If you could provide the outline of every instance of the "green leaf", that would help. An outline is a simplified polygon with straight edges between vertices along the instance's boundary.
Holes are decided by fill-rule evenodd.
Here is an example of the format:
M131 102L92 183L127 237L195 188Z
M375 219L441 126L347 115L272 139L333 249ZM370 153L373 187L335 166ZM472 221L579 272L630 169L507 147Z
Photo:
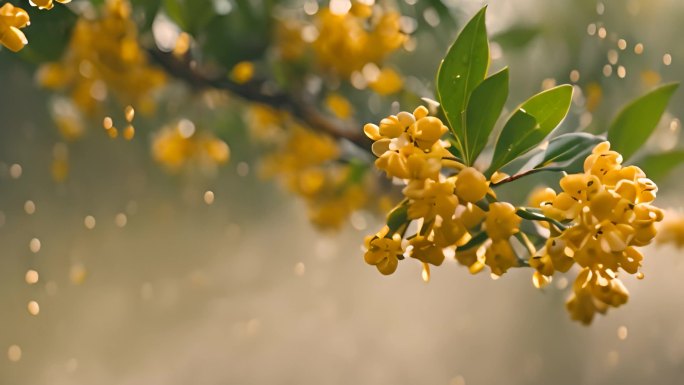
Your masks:
M408 216L408 202L406 201L398 206L392 211L388 214L387 219L387 225L389 228L388 236L391 236L398 231L398 229L409 221Z
M676 150L670 152L655 154L650 154L639 160L638 165L643 169L647 176L647 177L656 182L662 181L671 171L684 162L684 150Z
M518 25L494 35L491 40L496 42L503 47L515 48L519 49L527 45L539 35L541 31L539 27L533 26Z
M31 25L21 31L24 32L29 43L18 53L25 60L35 63L39 63L59 60L69 43L71 37L71 33L78 17L64 5L57 3L51 11L40 10L36 7L22 6L27 12L31 20Z
M467 146L468 141L465 135L463 114L466 108L470 95L477 85L485 78L489 64L489 49L485 24L486 7L483 8L469 21L450 48L440 66L437 75L437 89L438 97L454 135L458 136L463 146ZM467 154L467 148L462 148L461 153Z
M141 10L144 16L144 22L140 25L141 31L147 31L151 28L158 11L161 5L162 0L139 0L133 4L137 8L135 9Z
M214 11L213 0L164 0L164 8L168 16L183 30L194 35L211 21L216 15Z
M535 162L537 164L532 168L536 169L554 164L560 164L573 161L573 160L581 157L583 158L591 152L594 146L603 141L604 139L595 135L584 133L568 133L556 137L550 140L548 146L543 152L541 159Z
M490 134L503 109L508 96L508 91L509 73L508 68L504 68L503 70L489 77L479 84L473 91L467 106L466 113L466 133L465 137L467 140L465 146L468 152L466 158L474 162L487 143Z
M613 121L608 130L608 139L611 143L611 149L620 152L625 160L629 159L644 143L653 132L661 118L673 93L678 87L678 83L672 83L663 85L633 101L623 108Z
M457 251L465 251L481 244L488 239L488 234L484 231L482 231L470 239L467 243L462 246L457 247Z
M524 154L531 150L546 138L551 132L565 117L569 109L572 98L572 85L561 85L542 92L530 98L518 108L504 126L496 144L492 163L487 173L491 174L519 156Z

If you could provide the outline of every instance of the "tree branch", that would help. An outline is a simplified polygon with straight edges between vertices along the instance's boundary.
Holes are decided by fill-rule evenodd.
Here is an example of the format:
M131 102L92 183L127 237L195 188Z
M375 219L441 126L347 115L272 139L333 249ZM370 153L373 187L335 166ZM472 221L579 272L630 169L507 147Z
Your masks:
M153 60L174 77L183 80L195 89L211 88L225 90L247 101L264 104L276 109L288 111L297 119L314 129L324 132L334 137L347 140L368 151L371 143L362 133L357 123L346 123L330 117L322 113L311 103L305 101L303 97L297 97L281 91L269 92L262 82L254 81L243 84L238 84L226 78L210 78L196 71L188 58L178 58L171 53L163 52L153 47L148 51Z
M492 187L496 187L503 184L511 182L526 176L540 172L555 172L564 171L563 167L543 167L545 168L532 169L506 178L496 183L491 184Z

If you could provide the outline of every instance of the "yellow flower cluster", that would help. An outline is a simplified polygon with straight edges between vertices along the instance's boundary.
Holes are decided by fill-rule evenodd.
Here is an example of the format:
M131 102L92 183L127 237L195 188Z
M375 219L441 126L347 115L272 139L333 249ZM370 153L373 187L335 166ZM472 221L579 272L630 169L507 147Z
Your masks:
M429 116L426 107L419 107L411 113L404 111L383 119L379 125L367 124L364 128L366 135L374 141L372 149L377 158L375 164L390 177L403 180L405 201L401 205L406 207L406 223L402 224L392 233L387 225L376 234L366 238L366 262L375 266L383 274L392 274L405 254L422 262L427 270L427 264L438 266L445 260L445 250L455 251L458 261L470 267L471 272L476 273L486 265L490 267L493 274L500 275L517 264L517 258L508 239L518 232L521 219L516 213L516 208L509 203L495 202L489 204L486 212L479 206L487 194L494 195L489 186L490 182L479 170L459 163L447 150L448 143L440 139L448 130L439 118ZM488 240L478 247L464 247L479 233L487 235ZM409 223L418 220L419 228L416 234L403 239ZM443 167L449 168L454 172L447 176L443 175Z
M16 7L9 3L5 3L0 9L0 44L12 51L16 52L22 49L28 42L25 35L20 29L26 27L30 22L29 16L23 8Z
M366 190L359 183L350 181L351 166L347 164L336 163L340 156L340 151L336 142L328 136L314 132L292 121L281 121L281 125L287 123L289 134L281 148L268 156L263 162L262 173L264 177L278 177L289 191L303 197L306 201L311 221L320 228L330 229L339 228L351 213L363 207L367 201ZM276 119L277 115L262 114L262 118L271 118ZM274 123L269 119L263 119L270 124Z
M560 180L561 192L557 194L551 189L542 190L532 199L538 202L544 215L566 225L566 229L551 224L551 236L538 254L530 260L530 265L537 270L535 274L550 277L556 271L566 272L575 263L582 268L573 287L573 293L567 303L567 307L573 319L589 324L596 312L603 313L610 307L618 307L627 301L629 294L618 277L619 270L640 276L639 270L643 256L636 248L650 243L656 235L656 223L663 219L663 211L652 205L657 191L656 185L636 166L622 166L621 154L610 150L609 142L603 142L595 147L584 163L584 173L567 175Z
M131 19L131 5L125 0L107 0L103 17L97 20L79 19L74 27L69 46L61 62L48 63L40 67L37 76L38 82L46 88L58 90L69 90L71 98L81 111L92 115L97 109L98 104L106 99L113 92L123 104L131 104L144 113L154 111L155 105L151 92L165 83L166 79L165 73L161 70L150 66L145 52L139 45L137 27Z
M211 171L217 166L225 163L229 160L230 150L226 143L209 132L195 132L195 126L190 120L182 119L174 124L163 128L153 136L151 149L154 160L162 165L171 172L178 172L186 166L197 166Z
M361 71L366 64L370 63L379 64L390 54L400 48L406 38L400 28L400 20L401 16L398 12L389 10L378 15L371 6L353 0L350 10L339 10L328 8L321 9L317 14L317 24L318 32L317 37L312 43L315 54L321 66L343 76L349 76L356 71Z

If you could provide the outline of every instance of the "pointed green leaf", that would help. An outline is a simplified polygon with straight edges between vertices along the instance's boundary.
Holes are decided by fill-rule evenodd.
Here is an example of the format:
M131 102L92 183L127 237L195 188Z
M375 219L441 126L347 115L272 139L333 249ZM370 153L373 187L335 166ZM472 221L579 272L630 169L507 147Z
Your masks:
M678 83L671 83L659 87L635 100L630 103L616 116L608 130L608 139L611 143L611 149L620 152L625 160L629 159L645 142L655 129L663 114L672 95L678 86Z
M27 6L23 7L30 17L31 23L29 27L22 30L29 43L17 54L27 61L38 64L40 63L59 60L62 56L64 51L68 46L71 38L73 28L78 18L76 14L64 5L60 4L55 4L54 8L47 12L36 7L31 7Z
M638 164L645 172L648 178L656 182L662 181L671 171L684 162L684 150L677 150L669 152L656 154L650 154L639 160Z
M470 239L467 243L462 246L458 246L458 251L465 251L477 246L478 246L488 239L488 234L484 231L482 231Z
M509 73L508 68L504 68L503 70L489 77L482 82L474 89L467 106L466 113L466 136L467 142L465 146L468 152L467 159L474 162L487 143L490 134L501 113L508 96L508 91Z
M518 25L494 35L491 40L496 42L505 48L521 48L527 45L540 34L541 30L538 26Z
M587 133L568 133L556 137L550 140L548 145L534 167L536 169L554 164L563 164L579 158L583 158L591 152L594 146L603 141L603 138Z
M565 117L569 109L572 98L572 85L561 85L542 92L530 98L517 109L505 125L497 141L492 163L488 171L489 175L499 169L517 157L526 153L542 142Z
M394 208L388 215L386 224L389 228L388 236L392 237L391 236L398 231L399 228L409 222L408 215L408 206L407 201Z
M458 136L462 145L467 146L468 141L465 135L463 114L466 108L470 95L477 85L485 78L489 64L489 49L485 24L486 7L483 8L469 21L450 48L440 66L437 76L437 91L438 97L454 135ZM467 153L462 148L462 153Z

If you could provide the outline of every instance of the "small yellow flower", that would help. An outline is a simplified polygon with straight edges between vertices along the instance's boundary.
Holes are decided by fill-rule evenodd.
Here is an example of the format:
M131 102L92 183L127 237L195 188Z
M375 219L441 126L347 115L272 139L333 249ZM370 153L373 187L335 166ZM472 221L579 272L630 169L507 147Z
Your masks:
M364 256L366 263L373 265L384 275L389 275L396 271L399 258L404 252L401 241L401 236L398 234L394 234L389 238L385 236L389 233L389 228L385 227L379 233L374 236L368 236L365 241L365 246L367 250Z
M424 149L430 149L449 129L443 124L441 120L435 117L431 117L427 116L419 119L414 123L409 126L409 134L419 148Z
M434 235L434 244L442 248L448 247L454 245L461 246L471 239L471 237L461 220L456 220L449 218L442 218L441 223L433 229Z
M517 265L517 258L513 249L509 242L503 238L498 240L493 240L492 244L487 249L485 255L485 262L487 266L489 266L493 274L500 276L504 274L508 269Z
M485 247L473 247L466 250L460 250L457 248L455 255L456 260L462 265L468 267L471 274L476 274L483 270L485 266L485 251Z
M416 181L409 185L404 189L404 193L410 200L408 211L408 216L413 219L424 218L427 220L432 220L438 215L442 218L450 219L454 214L459 202L457 197L453 193L453 183L449 181L439 182L429 179L423 181Z
M529 261L530 266L543 275L549 277L553 275L555 271L566 272L570 269L575 262L571 255L567 254L565 240L561 238L549 238L546 242L545 247L540 250L538 255L532 257Z
M486 194L489 187L489 183L484 175L476 169L472 167L467 167L459 172L455 184L455 191L458 197L463 201L472 203L477 202L485 197Z
M16 52L22 49L28 42L24 34L20 29L26 27L29 23L29 17L26 11L9 3L5 3L0 9L0 44L1 44L10 50Z
M437 118L428 116L428 110L422 106L415 109L412 113L405 111L382 119L379 126L374 124L365 124L364 133L373 140L372 151L378 158L375 163L377 168L386 172L387 176L403 179L420 180L428 178L437 179L444 157L449 155L440 138L449 129Z
M516 208L509 203L505 202L495 202L489 205L489 210L486 215L486 218L484 223L487 234L493 241L506 240L519 231L519 226L522 220L516 213Z
M419 260L422 262L431 264L437 266L441 265L445 259L442 248L435 245L433 241L428 240L425 236L418 235L409 241L409 243L413 248L411 252L411 257Z
M552 203L556 196L556 192L552 189L548 187L540 187L532 191L528 198L528 203L530 207L540 208L545 205L552 204Z
M584 163L584 168L585 172L602 178L610 172L614 171L620 168L620 164L622 163L622 157L618 152L610 150L610 143L606 141L599 144L593 149L592 154L587 157Z
M54 1L56 1L59 3L65 4L70 2L72 0L30 0L31 5L38 7L40 9L52 9L54 5Z

